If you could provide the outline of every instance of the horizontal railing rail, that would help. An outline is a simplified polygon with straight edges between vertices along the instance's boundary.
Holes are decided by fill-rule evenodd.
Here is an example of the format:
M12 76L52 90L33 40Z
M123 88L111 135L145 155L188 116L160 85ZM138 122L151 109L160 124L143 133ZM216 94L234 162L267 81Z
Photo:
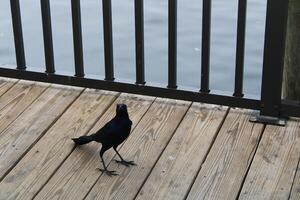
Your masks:
M245 38L246 22L247 0L238 0L238 11L236 47L235 80L233 95L228 96L219 94L213 94L210 89L209 83L210 71L210 63L211 7L211 0L203 0L202 29L201 70L199 91L194 91L182 90L177 88L177 0L168 0L168 85L165 87L157 87L146 84L145 76L144 51L144 4L143 0L134 0L135 29L136 79L134 83L124 83L115 81L114 70L112 16L111 0L102 0L103 16L103 26L104 46L105 80L85 78L84 67L82 34L81 19L81 11L80 0L71 0L74 54L74 76L63 75L55 73L55 66L52 36L50 0L41 0L42 25L43 31L45 62L45 73L26 70L26 63L19 0L10 0L17 66L16 69L11 69L0 67L0 76L69 85L109 90L162 97L230 106L258 110L260 111L260 115L257 119L263 122L278 122L281 117L293 116L300 117L300 103L282 100L281 96L287 20L288 5L288 1L284 0L267 0L264 53L262 83L260 100L245 97L243 89L244 73Z

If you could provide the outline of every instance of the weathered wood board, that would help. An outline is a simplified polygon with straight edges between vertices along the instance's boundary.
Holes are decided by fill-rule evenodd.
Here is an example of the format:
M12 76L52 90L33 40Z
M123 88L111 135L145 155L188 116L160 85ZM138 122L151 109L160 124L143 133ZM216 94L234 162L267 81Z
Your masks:
M300 199L300 120L292 118L285 127L249 123L251 111L231 108L227 115L226 107L172 100L138 95L124 94L87 89L10 79L0 78L0 200L29 199L45 200L50 199L76 200L85 199L135 199L139 200L150 199L256 199L287 199L296 200ZM101 145L95 142L75 148L72 138L85 134L93 134L115 115L115 108L118 103L127 103L130 117L133 122L132 132L129 138L118 148L124 159L136 161L137 166L126 167L111 160L119 158L112 149L103 154L109 170L115 170L120 176L110 177L96 169L103 167L99 155Z
M214 140L225 117L226 117L227 109L217 106L212 106L204 104L194 103L189 110L158 162L155 166L143 187L140 191L136 199L140 200L149 199L157 200L158 199L171 199L173 200L184 199L188 192L190 187L193 183L194 179L197 175L199 169Z
M35 199L71 199L69 200L78 199L83 199L84 197L102 173L97 168L102 166L99 155L99 148L102 144L94 143L90 143L90 144L76 148L55 174L53 176L46 185L38 194ZM113 118L115 114L116 104L120 103L124 103L127 105L130 118L133 122L132 129L134 129L153 102L154 98L136 95L129 95L123 93L106 112L92 129L89 134L93 133L99 129L107 122ZM104 158L107 165L115 153L112 149L104 153Z
M204 162L187 198L188 200L195 199L235 199L239 192L239 189L245 175L250 164L263 130L263 124L256 124L249 122L250 112L238 109L230 109L230 110L208 155Z
M14 168L3 180L0 184L0 196L6 199L31 199L47 181L60 165L72 151L74 148L74 142L70 139L87 133L106 110L117 97L117 93L86 89L78 98L47 132L31 149ZM60 90L63 92L66 90Z
M272 126L268 125L265 130L260 144L242 189L239 199L254 199L258 200L263 199L265 200L270 199L289 199L290 193L300 155L300 130L299 121L297 122L289 120L286 127Z

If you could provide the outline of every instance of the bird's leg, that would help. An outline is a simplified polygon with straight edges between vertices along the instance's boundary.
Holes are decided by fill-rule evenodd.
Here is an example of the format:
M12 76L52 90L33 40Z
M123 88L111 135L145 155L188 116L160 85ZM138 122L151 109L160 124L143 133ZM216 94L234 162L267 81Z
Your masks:
M133 162L135 161L128 161L124 160L117 150L116 146L115 148L114 146L113 148L117 154L120 158L122 160L115 160L115 162L122 164L128 167L131 165L137 165Z
M117 171L112 171L108 170L106 166L103 158L103 154L105 150L103 151L102 149L104 148L102 148L100 152L100 158L101 158L104 169L97 168L102 172L105 173L110 176L114 175L113 176L119 175L115 172Z

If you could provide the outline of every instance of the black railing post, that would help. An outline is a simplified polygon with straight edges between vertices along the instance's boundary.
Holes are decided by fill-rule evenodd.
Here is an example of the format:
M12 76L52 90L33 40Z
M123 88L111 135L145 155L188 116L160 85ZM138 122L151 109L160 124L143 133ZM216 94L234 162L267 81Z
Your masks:
M143 0L135 0L135 34L136 54L136 84L145 84L145 80L144 61L144 11Z
M72 14L73 35L74 52L75 70L75 76L79 77L83 77L84 75L84 67L83 54L82 35L81 19L81 15L80 0L71 0Z
M102 4L103 12L103 21L104 41L104 47L105 67L105 80L109 81L113 81L114 79L114 73L113 54L113 43L112 24L112 17L111 0L102 0L103 6Z
M238 5L238 13L237 30L237 34L236 55L236 61L235 66L236 64L235 75L235 86L234 93L233 95L237 97L242 97L244 96L243 91L243 85L244 65L244 60L245 44L245 40L246 20L247 4L247 0L239 0Z
M41 0L41 6L42 20L43 28L44 48L45 57L46 69L46 73L55 73L54 57L53 50L52 28L51 23L51 19L50 4L49 0Z
M211 0L203 0L203 4L202 29L202 41L201 60L201 87L200 91L206 93L210 92L209 85L209 81L210 61L210 43L211 23Z
M280 117L280 112L282 85L284 58L285 47L286 33L287 22L288 2L287 0L268 0L267 7L266 29L265 34L264 58L263 67L263 74L261 96L262 105L261 114L276 117Z
M17 69L21 70L25 70L26 69L26 65L24 48L23 35L22 28L22 24L21 17L19 0L10 0L11 12L12 17L12 21L14 37L15 51L16 57Z
M168 53L168 88L177 88L177 0L169 0L168 3Z
M272 123L281 125L285 124L284 120L280 120L281 114L280 112L281 108L281 101L283 72L284 60L285 47L286 33L287 22L288 4L288 0L267 0L267 7L266 24L265 35L264 55L263 68L262 80L261 97L261 108L260 115L253 121Z

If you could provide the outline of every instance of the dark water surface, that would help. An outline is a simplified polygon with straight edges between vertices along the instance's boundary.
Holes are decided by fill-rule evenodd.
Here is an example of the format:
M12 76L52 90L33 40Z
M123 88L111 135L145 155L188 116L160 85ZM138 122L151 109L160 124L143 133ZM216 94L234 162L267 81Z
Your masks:
M211 74L210 83L212 89L232 92L234 87L234 81L237 9L237 0L212 0L212 5ZM199 88L200 83L201 39L201 24L202 0L178 0L178 83L180 87ZM167 50L168 46L167 39L167 0L144 0L145 12L145 50L146 80L148 84L158 84L167 85ZM115 67L115 77L124 81L133 82L135 78L134 9L134 0L112 0L113 12L114 49ZM248 0L248 7L246 41L245 74L245 93L258 95L260 91L262 66L262 54L263 50L265 18L266 0ZM88 77L97 77L102 79L104 75L103 42L102 27L102 5L100 0L82 0L82 16L85 71ZM57 72L65 74L74 74L71 14L70 0L51 0L52 20L55 60ZM28 68L43 71L44 61L40 5L38 0L25 0L21 2L24 38L27 62ZM10 66L15 64L15 56L10 13L9 0L0 0L0 65Z

